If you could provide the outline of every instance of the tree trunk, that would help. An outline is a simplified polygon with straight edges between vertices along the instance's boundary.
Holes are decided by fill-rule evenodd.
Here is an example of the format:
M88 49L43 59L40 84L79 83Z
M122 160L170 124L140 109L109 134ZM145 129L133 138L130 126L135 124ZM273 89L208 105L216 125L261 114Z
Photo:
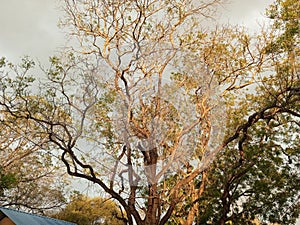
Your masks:
M158 215L159 207L159 197L157 191L157 184L152 184L149 189L148 206L148 207L145 219L145 225L157 225L159 221Z
M222 217L219 221L219 225L225 225L226 219Z
M145 219L145 225L158 225L160 219L159 212L159 195L157 189L156 175L157 163L158 156L156 147L149 151L149 153L150 161L145 165L148 167L146 172L148 180L149 186L148 207Z
M192 203L193 203L192 207L189 212L186 221L182 224L185 225L192 225L194 221L194 219L198 212L198 209L199 205L198 200L204 191L206 178L206 172L202 172L202 181L200 186L198 190L195 190L194 185L193 183L192 186L192 194L191 192L192 198Z
M223 207L222 210L222 215L220 219L219 220L218 224L221 225L225 225L226 222L228 218L227 215L228 214L230 210L231 198L229 191L229 184L227 184L224 188L222 198L221 197Z

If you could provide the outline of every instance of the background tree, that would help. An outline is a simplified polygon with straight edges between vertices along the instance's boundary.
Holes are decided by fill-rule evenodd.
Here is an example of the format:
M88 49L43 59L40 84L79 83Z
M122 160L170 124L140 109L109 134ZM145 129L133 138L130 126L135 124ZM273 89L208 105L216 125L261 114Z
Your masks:
M91 198L78 193L74 193L71 199L70 203L66 207L52 217L68 221L73 222L79 225L117 225L124 224L124 219L122 213L118 207L113 201L105 199L98 197Z
M181 224L192 224L197 213L207 179L210 164L222 150L236 143L238 144L238 162L243 164L247 160L244 145L256 126L263 121L272 119L280 115L293 115L292 106L299 104L299 95L297 81L291 83L292 89L287 88L278 93L277 79L263 72L271 66L267 62L276 56L267 54L264 35L252 38L242 30L227 28L204 30L201 25L201 19L209 17L214 8L221 1L162 1L158 0L144 1L137 0L127 1L70 1L66 0L67 24L80 44L71 48L64 56L51 58L51 67L45 70L47 78L36 84L27 74L18 73L12 81L5 73L1 78L1 97L0 102L2 109L12 117L30 123L30 135L38 134L56 154L58 149L69 174L94 182L120 204L125 212L128 224L165 224L173 216L181 216ZM252 90L254 97L251 107L246 107L244 100ZM229 117L230 126L224 131L226 113L236 113L237 117ZM31 86L38 87L33 91ZM223 219L220 224L227 222Z
M239 224L254 224L254 219L257 218L264 224L274 223L285 224L294 224L299 215L299 142L298 137L291 141L289 137L296 133L299 133L299 127L295 126L291 121L288 122L284 116L279 116L269 124L265 121L258 124L249 131L249 139L243 143L245 161L241 163L237 147L238 143L233 146L231 145L226 149L224 154L214 162L207 175L209 180L204 193L200 200L199 224L206 224L208 220L215 224L224 224L228 221Z
M300 170L299 159L300 155L299 142L299 105L299 23L300 3L293 1L276 1L267 11L270 18L274 20L271 36L266 41L266 53L268 57L267 63L270 67L263 76L263 84L258 83L255 93L247 93L246 100L242 97L239 108L233 107L228 120L229 127L234 126L239 123L243 114L248 111L254 111L258 108L267 107L273 108L272 112L277 111L281 113L260 121L250 128L238 139L227 147L224 152L213 164L208 173L208 182L205 192L200 200L199 224L206 224L208 220L215 224L223 224L230 220L233 224L253 224L255 216L264 224L274 223L285 224L294 224L299 216L299 206L300 202L299 189ZM238 155L242 149L245 160L241 161Z
M17 182L16 176L12 173L9 172L7 173L4 172L3 169L0 169L0 187L1 191L0 193L2 197L4 195L4 191L13 187L14 187Z
M59 160L54 158L49 153L43 136L39 134L37 127L32 127L28 121L21 119L17 119L1 110L0 115L0 159L1 163L0 176L0 206L7 206L28 211L44 213L48 210L61 207L65 202L64 192L68 184L64 178L64 172L59 169ZM0 61L0 66L2 75L6 73L5 66L9 66L14 72L21 74L26 72L34 63L27 58L24 58L20 66L16 66L9 64L3 57ZM14 82L12 72L9 79L10 83L16 85L18 81ZM31 128L36 129L37 133L28 133Z

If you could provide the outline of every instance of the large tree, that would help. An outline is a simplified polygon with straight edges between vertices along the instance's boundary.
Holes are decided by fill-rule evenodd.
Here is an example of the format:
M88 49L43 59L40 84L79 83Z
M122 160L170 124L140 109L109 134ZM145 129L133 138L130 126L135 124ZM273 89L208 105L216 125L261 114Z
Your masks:
M202 202L198 202L204 192L211 163L217 154L226 154L222 151L237 142L238 148L238 163L244 164L248 163L244 145L253 128L262 121L266 121L283 114L292 115L296 112L288 107L299 104L298 80L294 80L287 88L282 88L280 92L274 92L275 98L270 98L271 94L258 92L259 98L252 98L251 107L246 107L241 100L260 87L274 87L276 91L276 79L263 72L271 66L266 62L277 56L267 53L265 44L267 37L263 35L252 38L242 30L228 28L204 29L200 21L209 18L220 0L200 1L184 0L172 1L150 0L108 1L104 0L65 0L67 16L65 23L79 42L66 50L64 56L51 58L51 67L44 70L46 78L38 82L28 77L28 73L17 73L14 80L4 73L1 80L1 94L0 103L3 111L13 118L30 122L29 134L33 137L38 134L50 149L58 149L69 174L91 181L98 185L122 206L128 224L164 224L173 216L180 214L180 224L192 224ZM227 113L235 113L238 119L228 116L230 125L226 124Z

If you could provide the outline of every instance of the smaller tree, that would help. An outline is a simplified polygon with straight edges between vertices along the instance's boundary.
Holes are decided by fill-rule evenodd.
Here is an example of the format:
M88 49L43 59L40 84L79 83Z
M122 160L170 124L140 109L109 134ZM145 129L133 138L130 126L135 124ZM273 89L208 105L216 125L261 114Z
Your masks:
M35 134L29 134L29 128L33 124L21 118L16 119L6 112L4 108L0 106L0 199L0 206L7 206L32 212L45 214L47 210L60 207L65 204L64 191L68 185L65 179L62 179L64 173L59 165L59 160L54 157L54 153L49 153L50 146L45 143L45 136L38 132ZM27 57L24 57L19 65L8 62L5 58L0 58L0 71L1 81L5 80L9 83L20 87L16 92L18 96L26 86L24 82L29 82L34 80L31 78L25 78L24 74L34 67L34 62ZM33 127L37 132L41 129L37 126ZM0 91L5 90L6 86L1 86ZM8 70L12 72L8 76L7 73Z
M5 173L1 167L0 168L0 196L3 196L5 190L9 189L13 187L17 184L17 179L15 175L16 174L10 173Z
M127 223L122 212L113 201L104 199L105 198L97 197L91 198L87 196L81 194L76 191L71 198L71 201L66 207L56 214L52 215L55 218L64 220L76 223L79 225L119 225Z

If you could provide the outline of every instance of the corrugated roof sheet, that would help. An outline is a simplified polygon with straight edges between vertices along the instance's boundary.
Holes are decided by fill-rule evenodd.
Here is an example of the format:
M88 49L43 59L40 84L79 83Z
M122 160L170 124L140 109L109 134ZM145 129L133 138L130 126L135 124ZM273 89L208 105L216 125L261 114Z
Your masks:
M33 214L23 212L11 209L0 207L0 211L13 221L16 225L77 225L74 223L72 223L60 220Z

